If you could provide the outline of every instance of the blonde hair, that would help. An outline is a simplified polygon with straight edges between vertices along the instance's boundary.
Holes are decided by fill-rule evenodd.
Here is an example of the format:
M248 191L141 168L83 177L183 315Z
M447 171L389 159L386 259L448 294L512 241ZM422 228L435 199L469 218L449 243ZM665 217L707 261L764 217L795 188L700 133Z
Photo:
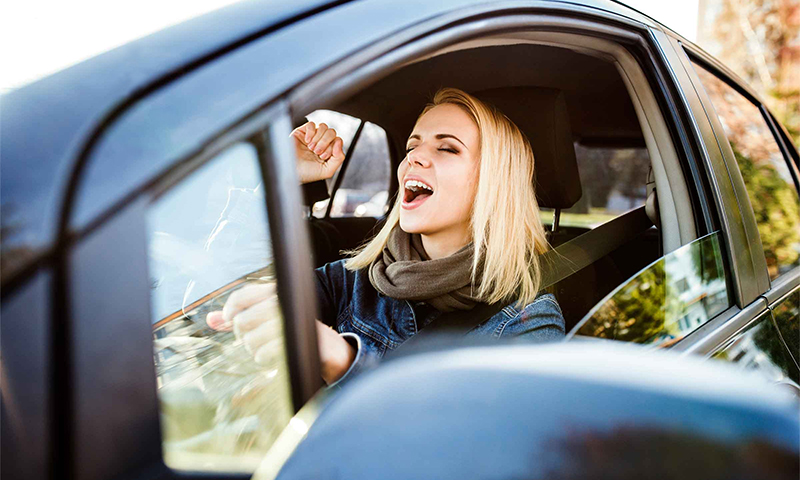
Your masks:
M472 119L478 127L480 135L480 164L477 190L472 209L471 224L472 241L475 249L472 272L472 281L474 286L482 262L482 274L478 294L487 304L516 297L520 306L528 305L537 295L541 284L541 267L538 256L549 249L533 185L534 157L528 140L514 123L492 106L458 89L442 88L435 95L432 102L424 108L419 118L436 106L450 104L461 107ZM354 255L346 261L346 269L353 270L366 268L381 255L392 229L399 223L402 193L396 200L384 226L375 237L360 249L346 253Z

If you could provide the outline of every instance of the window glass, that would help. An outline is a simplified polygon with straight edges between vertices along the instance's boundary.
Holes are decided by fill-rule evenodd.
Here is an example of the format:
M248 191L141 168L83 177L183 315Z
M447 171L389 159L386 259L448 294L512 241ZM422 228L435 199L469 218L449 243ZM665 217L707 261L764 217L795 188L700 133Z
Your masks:
M175 469L253 471L293 413L282 331L282 316L275 292L275 278L265 199L256 150L252 145L242 143L231 147L153 200L147 215L156 373L161 412L163 450L166 464ZM206 318L209 313L221 311L229 295L244 287L262 289L262 337L264 349L243 343L238 332L210 328Z
M758 107L723 81L698 65L695 69L711 100L722 124L742 175L755 216L766 259L770 279L775 279L783 273L800 264L800 201L791 173L775 139Z
M573 330L575 335L594 337L639 343L666 346L680 339L730 306L729 298L718 232L714 232L680 248L659 259L613 291L587 314Z
M341 184L334 196L330 217L381 217L388 209L388 194L391 171L391 164L386 133L382 128L370 122L365 122L364 127L356 143ZM334 129L343 140L345 154L349 151L356 131L360 123L359 119L340 113L328 110L318 110L308 115L308 119L318 124L323 122ZM312 214L318 218L324 218L330 200L316 202L312 207ZM333 178L327 181L329 193L341 171L340 169Z
M712 358L733 363L747 370L754 370L758 372L769 380L777 382L791 380L798 383L798 369L791 359L772 322L768 313L761 317L743 332L737 335L721 349L714 354Z
M583 195L575 205L561 211L560 226L593 228L637 207L644 205L647 197L647 179L650 167L650 159L646 148L607 148L586 147L576 142L575 151ZM552 224L552 214L542 216L544 223ZM542 212L551 212L554 210L542 208Z

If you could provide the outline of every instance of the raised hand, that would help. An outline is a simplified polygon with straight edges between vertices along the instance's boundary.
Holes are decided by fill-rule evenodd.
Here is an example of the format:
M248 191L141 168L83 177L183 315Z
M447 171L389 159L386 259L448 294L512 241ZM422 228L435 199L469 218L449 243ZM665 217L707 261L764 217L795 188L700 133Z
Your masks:
M301 183L308 183L319 180L331 178L344 160L343 141L337 134L335 130L322 123L317 126L311 121L293 130L291 136L294 140L297 159L297 170Z

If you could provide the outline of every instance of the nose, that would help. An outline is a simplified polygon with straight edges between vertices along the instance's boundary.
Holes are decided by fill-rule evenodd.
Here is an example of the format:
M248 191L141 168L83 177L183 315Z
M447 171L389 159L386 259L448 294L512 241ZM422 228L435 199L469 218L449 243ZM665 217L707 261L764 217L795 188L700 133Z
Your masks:
M426 167L430 166L430 161L427 156L427 155L420 151L422 149L418 147L413 150L407 154L407 160L410 166L415 165L415 164L421 167Z

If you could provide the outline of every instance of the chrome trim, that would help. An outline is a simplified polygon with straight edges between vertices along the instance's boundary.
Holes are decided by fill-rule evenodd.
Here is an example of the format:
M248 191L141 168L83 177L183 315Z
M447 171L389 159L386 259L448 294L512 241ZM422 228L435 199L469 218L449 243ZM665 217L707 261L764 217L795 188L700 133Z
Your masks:
M765 321L774 324L771 312L767 309L758 314L743 327L731 335L724 341L716 346L708 352L703 355L707 358L710 358L714 355L730 346L742 334L751 327Z
M781 301L785 297L792 293L800 287L800 266L799 266L785 273L773 282L772 288L766 292L763 296L770 306Z
M756 300L741 310L734 306L725 311L696 330L674 345L670 350L678 351L686 355L709 355L718 349L736 335L748 327L761 316L769 313L764 297L758 297Z
M784 336L785 330L778 325L773 306L774 304L770 304L769 307L771 314L771 320L776 332L788 356L794 363L797 368L800 369L800 360L798 360L797 355L791 347ZM794 294L794 289L782 297L777 300L775 304L780 304L790 296Z

